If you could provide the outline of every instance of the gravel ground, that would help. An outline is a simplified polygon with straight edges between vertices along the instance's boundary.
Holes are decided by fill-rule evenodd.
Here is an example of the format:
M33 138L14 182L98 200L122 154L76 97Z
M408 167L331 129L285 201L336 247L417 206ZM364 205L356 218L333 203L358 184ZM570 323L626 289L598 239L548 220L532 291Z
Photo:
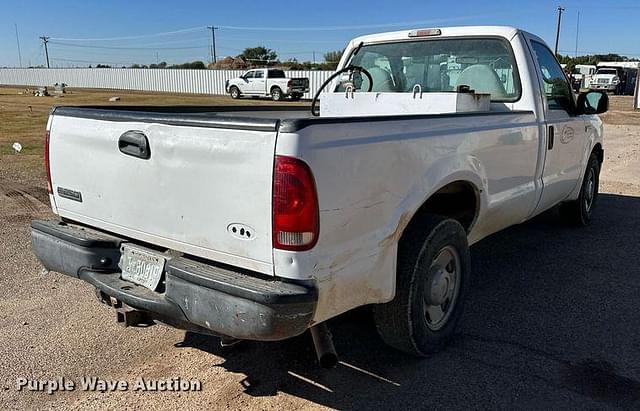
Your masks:
M206 408L229 409L390 408L573 408L640 407L640 246L640 126L622 124L617 113L611 113L617 120L606 126L606 160L602 172L601 195L592 225L584 229L566 228L555 210L488 238L472 248L475 282L457 338L447 351L426 360L416 360L386 348L376 334L367 309L360 309L330 321L341 362L336 369L325 371L315 366L315 355L308 335L277 343L243 343L231 351L221 351L213 339L160 326L124 329L115 323L115 313L97 302L90 286L56 273L43 274L30 249L29 220L51 215L41 177L21 172L17 158L0 156L0 352L0 408L34 408L97 409L114 408L185 409ZM137 377L199 379L203 387L201 392L58 392L51 395L40 392L17 392L15 386L16 378L53 379L62 376L78 382L83 375L133 382Z

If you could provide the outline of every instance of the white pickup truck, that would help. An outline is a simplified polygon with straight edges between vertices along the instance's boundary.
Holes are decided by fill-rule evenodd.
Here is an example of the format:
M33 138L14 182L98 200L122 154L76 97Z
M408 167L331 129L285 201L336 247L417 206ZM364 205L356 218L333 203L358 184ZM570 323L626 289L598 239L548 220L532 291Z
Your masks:
M616 68L604 67L600 67L590 80L589 88L592 90L602 90L616 94L620 94L620 90L622 89L621 78L619 70Z
M557 205L568 223L588 225L597 199L599 173L603 159L603 125L596 114L607 111L607 94L595 91L575 96L553 53L538 36L510 27L462 27L392 32L355 38L348 44L329 92L323 98L371 97L370 101L420 96L424 113L400 114L401 105L392 105L387 114L329 115L311 115L306 107L57 107L51 112L46 131L46 165L51 204L57 221L32 221L32 249L46 268L78 278L94 285L101 301L116 308L119 320L131 325L151 320L228 339L279 340L322 328L327 320L358 306L371 305L379 334L387 344L420 357L441 350L453 335L472 282L469 246L500 230L523 222ZM433 98L456 100L472 92L491 100L487 108L479 111L431 110Z
M229 93L232 98L237 99L243 96L250 96L271 97L272 100L279 101L289 96L293 100L299 100L305 93L309 91L309 78L287 78L285 72L280 69L271 69L263 68L250 70L246 72L238 78L227 80L225 84L225 90Z

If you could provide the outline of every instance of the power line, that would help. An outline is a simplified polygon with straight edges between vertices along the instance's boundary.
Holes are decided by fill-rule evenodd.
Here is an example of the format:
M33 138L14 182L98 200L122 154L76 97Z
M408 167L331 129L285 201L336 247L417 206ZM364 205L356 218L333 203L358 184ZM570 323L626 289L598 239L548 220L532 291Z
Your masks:
M75 62L97 64L110 64L117 65L136 64L134 63L128 62L130 63L120 62L113 62L101 60L91 60L75 59L60 57L56 57L58 58L53 58L50 60L56 61Z
M190 46L170 47L132 47L110 46L103 46L93 45L77 44L67 43L54 41L50 41L51 44L60 45L60 46L81 48L100 49L125 50L169 50L192 49L196 49L209 48L209 45Z
M307 40L285 39L268 39L260 38L259 41L264 42L274 42L297 43L345 43L350 40L341 39L339 40ZM230 40L250 41L254 41L257 39L254 37L232 37L222 36L217 39Z
M432 24L474 19L486 17L485 15L471 15L469 16L461 16L453 18L427 20L403 22L356 25L338 26L298 27L265 27L243 26L232 26L218 25L217 27L222 29L235 30L260 31L329 31L348 30L359 29L380 28L391 27L412 26L424 24Z
M204 26L196 27L178 30L165 32L154 33L142 35L128 36L119 37L103 38L69 38L51 37L52 40L71 41L108 41L129 40L145 38L163 36L178 34L197 31L206 29L205 25Z
M350 30L391 27L412 26L424 24L432 24L475 19L486 17L486 15L470 15L451 18L401 22L357 25L334 26L300 27L276 27L232 26L216 25L215 27L219 29L257 31L327 31ZM190 28L164 32L152 33L140 35L115 37L97 38L79 38L49 37L53 40L66 41L108 41L131 40L188 33L208 29L212 26L199 26ZM495 17L494 13L491 17Z

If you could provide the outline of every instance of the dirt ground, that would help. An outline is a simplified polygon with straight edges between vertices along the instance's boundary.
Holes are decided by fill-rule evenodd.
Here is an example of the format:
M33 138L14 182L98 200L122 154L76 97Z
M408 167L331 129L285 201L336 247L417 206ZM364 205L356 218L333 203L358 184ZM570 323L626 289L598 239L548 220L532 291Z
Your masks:
M91 286L56 273L43 274L30 248L29 225L30 219L51 217L42 164L42 137L48 111L52 104L105 104L110 95L122 96L121 104L231 104L228 97L195 96L76 90L60 99L23 96L18 89L0 88L0 408L5 409L46 408L85 409L125 408L168 409L201 409L432 408L640 408L640 166L640 113L632 111L629 97L612 97L611 111L603 116L606 123L605 160L601 177L601 195L592 226L576 230L563 225L555 210L486 239L472 248L474 286L456 339L449 349L431 358L419 361L386 348L377 336L367 309L356 310L330 322L341 361L335 370L318 369L309 335L277 343L244 343L229 351L221 350L214 339L160 326L145 328L121 328L110 308L97 303ZM61 377L78 382L84 376L133 382L137 378L199 380L203 390L196 392L58 392L53 394L16 391L17 377L52 380ZM16 155L10 145L17 141L23 145L23 151ZM241 104L264 104L255 100L241 100Z

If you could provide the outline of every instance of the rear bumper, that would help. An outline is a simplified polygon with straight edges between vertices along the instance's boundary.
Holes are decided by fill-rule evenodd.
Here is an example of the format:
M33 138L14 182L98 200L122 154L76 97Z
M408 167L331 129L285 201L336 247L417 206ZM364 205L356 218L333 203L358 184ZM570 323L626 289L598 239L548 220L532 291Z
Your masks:
M308 87L298 86L293 86L295 87L290 87L287 89L287 93L288 95L293 94L304 94L310 91Z
M164 292L157 292L121 279L118 264L121 252L119 247L127 240L84 227L52 221L34 220L32 224L32 242L34 253L47 269L81 279L91 284L104 294L138 310L148 313L151 317L178 327L188 329L203 329L212 333L241 339L258 340L282 340L302 333L310 326L317 302L317 292L315 288L266 278L243 270L209 264L184 257L176 257L168 260L164 274Z

